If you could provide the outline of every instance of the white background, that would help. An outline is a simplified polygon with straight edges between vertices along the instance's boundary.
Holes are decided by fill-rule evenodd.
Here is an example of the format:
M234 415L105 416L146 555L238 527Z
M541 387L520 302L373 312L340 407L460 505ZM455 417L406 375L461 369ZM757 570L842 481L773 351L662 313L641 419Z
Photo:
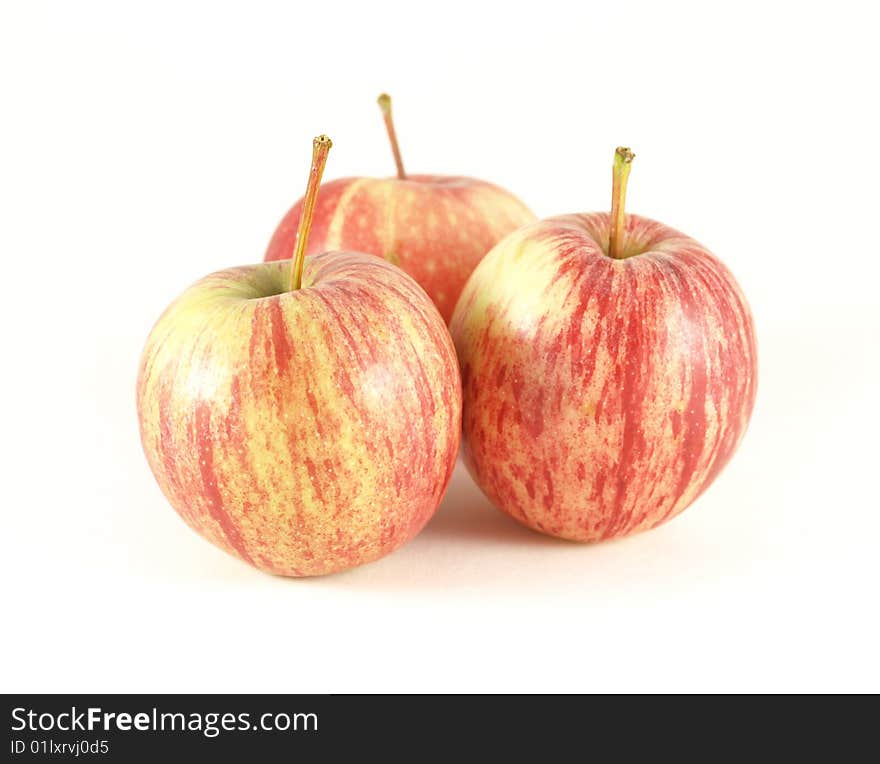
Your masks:
M871 3L654 3L314 2L310 3L4 2L0 16L0 249L2 257L2 606L2 691L380 691L879 690L877 434L880 339L878 212L877 20ZM460 467L438 515L416 540L384 561L324 579L287 580L261 575L190 533L163 499L140 451L134 404L136 366L147 331L166 304L193 280L222 267L259 261L278 218L303 191L313 135L326 131L335 141L326 176L393 174L393 165L374 98L383 89L392 93L404 160L410 170L473 174L509 187L540 215L608 208L613 146L631 145L636 153L627 208L678 227L706 244L732 267L751 302L758 326L761 374L756 412L741 450L713 487L679 519L651 533L592 547L554 541L524 530L489 506Z

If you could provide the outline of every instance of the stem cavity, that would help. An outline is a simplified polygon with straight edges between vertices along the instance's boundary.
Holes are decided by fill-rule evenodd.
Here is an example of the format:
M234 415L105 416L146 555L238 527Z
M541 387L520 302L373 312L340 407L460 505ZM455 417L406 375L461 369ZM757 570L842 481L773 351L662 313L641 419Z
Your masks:
M392 117L391 97L388 94L384 93L378 97L377 102L382 112L389 140L392 150L397 170L397 177L402 180L407 178L404 168L400 152Z
M618 147L615 151L612 179L612 201L608 255L614 259L621 259L623 255L623 234L625 227L625 202L627 183L632 161L636 155L628 147Z
M290 291L295 291L301 288L305 253L317 199L318 192L329 151L333 143L327 135L321 135L313 139L313 152L310 172L305 196L303 202L301 215L296 236L293 258L291 266Z

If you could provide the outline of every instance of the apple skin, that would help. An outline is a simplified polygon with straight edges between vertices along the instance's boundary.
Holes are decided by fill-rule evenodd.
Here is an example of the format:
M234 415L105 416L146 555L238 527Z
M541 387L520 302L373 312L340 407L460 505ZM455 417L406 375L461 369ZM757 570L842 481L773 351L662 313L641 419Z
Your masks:
M451 476L460 440L461 386L455 352L446 325L423 290L401 270L369 255L335 252L305 259L303 289L288 292L290 261L233 268L210 275L190 287L165 312L151 332L143 352L137 384L137 405L143 449L162 491L187 524L215 545L267 572L288 576L309 576L334 572L375 560L395 550L418 533L436 511Z
M449 321L462 288L478 262L501 238L521 226L535 221L535 215L512 194L492 184L471 178L429 175L410 175L406 179L344 178L321 185L306 254L337 249L364 252L382 257L410 274L427 292L445 320ZM270 261L291 258L302 206L302 198L285 215L272 237L264 259Z
M652 528L682 512L710 485L739 445L753 409L757 377L756 339L750 310L741 291L728 269L700 244L663 224L628 214L623 240L625 259L608 258L609 214L555 216L526 227L505 238L484 258L467 283L450 325L463 375L463 458L476 482L496 506L530 528L565 539L590 542L619 537Z

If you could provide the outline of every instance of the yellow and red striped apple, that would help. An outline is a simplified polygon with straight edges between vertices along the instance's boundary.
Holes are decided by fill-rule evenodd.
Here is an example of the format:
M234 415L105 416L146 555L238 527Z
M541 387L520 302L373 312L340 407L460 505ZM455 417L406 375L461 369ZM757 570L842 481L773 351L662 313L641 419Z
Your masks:
M304 259L309 213L300 232L295 259L234 268L210 275L189 288L170 306L152 330L142 356L137 387L137 403L143 447L155 477L171 504L191 527L214 544L267 572L291 576L321 575L372 561L396 549L421 530L438 506L451 475L459 445L461 396L459 371L446 325L424 291L403 271L373 256L338 251ZM311 211L330 140L316 139L308 196Z
M448 323L463 285L479 261L504 236L520 226L535 221L535 215L511 193L485 181L462 177L434 175L407 175L404 170L391 119L390 99L384 94L380 98L398 170L397 177L387 178L350 177L336 180L323 185L319 199L307 253L338 249L371 253L401 267L423 287ZM272 237L265 256L266 262L290 257L302 207L301 199L285 215Z
M741 441L754 404L757 371L756 342L749 306L729 270L702 245L669 227L635 215L623 216L623 200L632 152L618 148L615 164L612 213L569 215L543 220L510 234L485 257L467 283L450 324L463 374L463 456L474 478L493 503L524 525L551 535L579 541L595 541L622 536L653 527L679 514L711 484Z

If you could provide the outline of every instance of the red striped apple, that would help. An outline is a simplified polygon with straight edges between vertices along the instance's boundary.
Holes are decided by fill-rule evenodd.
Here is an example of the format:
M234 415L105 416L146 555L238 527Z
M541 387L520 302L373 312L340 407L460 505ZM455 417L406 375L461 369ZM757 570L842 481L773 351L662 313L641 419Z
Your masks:
M186 523L211 542L264 571L293 577L330 573L378 559L413 538L435 512L452 473L460 437L460 376L447 326L423 290L400 269L367 254L336 252L304 258L308 227L330 139L316 138L306 206L294 259L229 269L210 275L189 288L167 310L151 332L142 356L137 387L137 404L143 448L161 489Z
M656 526L680 513L710 485L740 443L753 407L757 375L755 334L749 307L730 271L702 245L665 225L624 212L623 205L632 152L618 148L615 158L612 213L575 214L547 219L521 229L501 241L478 266L465 287L451 323L463 377L463 456L474 478L493 503L521 523L548 534L577 541L595 541L618 537Z
M391 117L390 99L384 94L379 98L397 167L397 176L392 178L349 177L324 184L320 194L307 253L338 249L365 252L379 256L404 269L426 290L447 322L451 316L462 287L478 262L502 237L520 226L535 221L535 215L511 193L487 182L470 178L435 175L407 175L404 170ZM302 209L301 199L287 213L274 233L265 256L266 261L289 258Z

